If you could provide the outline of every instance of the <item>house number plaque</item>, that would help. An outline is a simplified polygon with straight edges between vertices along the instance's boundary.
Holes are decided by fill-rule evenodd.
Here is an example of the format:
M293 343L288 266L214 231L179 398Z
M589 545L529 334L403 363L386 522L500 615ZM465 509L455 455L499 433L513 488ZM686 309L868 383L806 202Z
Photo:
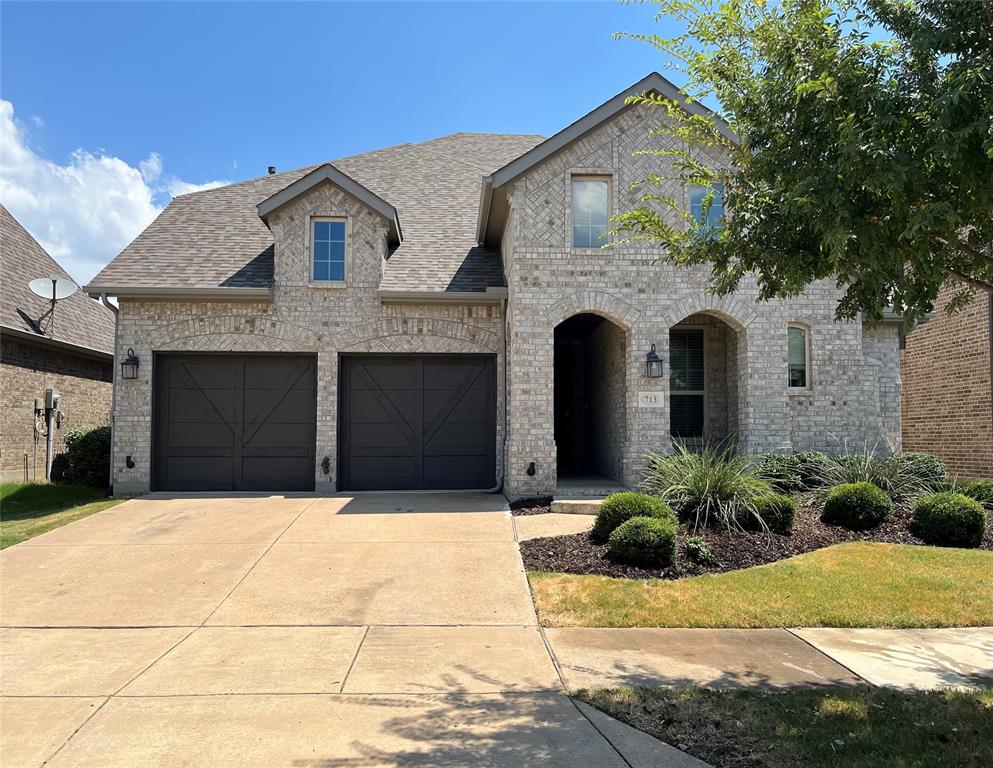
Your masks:
M663 394L659 392L638 392L638 408L659 408L663 407Z

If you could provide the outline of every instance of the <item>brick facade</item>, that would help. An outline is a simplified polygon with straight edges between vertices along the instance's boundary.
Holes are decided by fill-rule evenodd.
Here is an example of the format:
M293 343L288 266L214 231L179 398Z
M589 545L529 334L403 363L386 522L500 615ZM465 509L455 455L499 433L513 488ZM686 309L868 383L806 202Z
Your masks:
M152 387L155 352L291 352L316 354L318 377L317 434L315 480L318 491L335 489L337 468L338 361L341 353L360 352L493 354L497 359L498 404L503 402L502 310L499 305L427 305L383 304L376 293L380 283L387 238L386 221L327 182L290 203L269 217L275 243L275 284L272 302L191 302L122 300L118 317L118 353L133 348L141 360L138 380L118 382L114 468L115 493L128 494L147 492L150 480ZM347 223L346 282L344 286L316 285L310 282L310 221L313 216L345 217ZM503 429L502 405L497 408L497 473L501 472ZM323 457L330 457L330 473L325 475L320 466ZM125 465L129 455L135 467Z
M908 333L901 356L901 365L904 384L902 409L903 443L906 450L931 452L943 459L954 474L969 477L993 477L993 390L991 386L991 318L993 298L980 294L960 313L950 315L942 309L959 288L950 283L939 293L934 316Z
M508 282L508 435L506 493L512 498L553 494L557 482L552 373L554 327L574 314L590 312L604 316L625 333L624 367L615 373L625 381L623 481L632 486L639 481L646 451L669 451L668 330L688 317L702 314L719 320L732 338L730 367L726 348L724 370L734 374L738 392L716 415L717 424L734 420L739 446L748 451L817 448L834 451L867 443L895 451L900 445L898 330L892 323L871 329L858 322L836 323L833 316L840 293L831 281L818 281L798 298L758 303L758 286L746 280L733 296L717 297L706 293L707 271L702 268L679 269L659 263L656 249L635 242L604 249L572 249L570 231L570 182L573 175L609 175L615 214L639 204L630 185L645 177L654 158L634 155L657 119L657 114L630 108L513 181L509 194L511 210L502 243ZM796 394L787 388L787 324L800 322L810 330L812 357L809 390ZM653 343L666 363L666 375L660 379L645 378L645 356ZM655 394L664 407L639 407L638 393ZM707 162L721 164L720 156L702 157ZM526 474L531 461L536 473Z
M111 407L113 362L108 358L89 357L67 349L19 340L5 335L0 342L0 411L3 415L0 430L0 478L10 481L24 481L26 459L29 481L45 481L45 441L43 416L37 419L39 433L35 432L36 418L34 412L35 399L44 400L45 390L51 388L57 390L61 396L59 409L66 414L66 421L53 434L54 453L64 450L63 436L68 429L81 426L98 426L108 423Z
M836 449L845 444L868 442L896 450L900 444L898 333L894 324L871 328L833 321L839 292L831 281L820 281L794 299L759 303L757 285L746 280L734 296L716 297L706 293L707 270L660 266L655 248L637 244L605 249L570 248L570 181L573 174L611 176L614 214L638 204L629 184L644 177L653 158L632 155L643 144L656 115L630 108L512 181L501 249L509 294L505 313L500 305L384 304L376 293L382 279L387 234L385 221L327 182L272 213L269 220L276 246L273 302L120 301L118 353L133 347L142 360L139 380L119 383L114 466L117 491L130 493L148 490L151 436L151 385L156 351L315 352L318 360L317 489L335 488L339 354L350 352L465 352L494 354L497 359L497 475L510 499L553 494L557 480L557 449L554 436L554 330L576 314L593 313L609 320L591 341L599 366L590 373L596 403L591 419L600 437L592 452L603 473L633 485L639 481L646 451L669 451L668 329L690 317L708 324L708 346L723 353L712 358L714 382L710 431L735 435L744 450ZM347 218L347 284L342 288L310 283L309 220L315 215ZM810 330L812 353L811 387L799 394L787 390L787 324L800 322ZM667 364L664 378L645 378L645 356L653 343ZM654 395L663 407L639 407L639 393ZM328 476L319 469L323 456L331 458Z

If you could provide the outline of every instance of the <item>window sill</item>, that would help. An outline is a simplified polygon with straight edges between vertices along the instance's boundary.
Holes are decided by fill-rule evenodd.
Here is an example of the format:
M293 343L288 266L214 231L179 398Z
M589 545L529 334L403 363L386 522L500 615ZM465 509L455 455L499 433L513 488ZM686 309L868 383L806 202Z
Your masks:
M814 394L813 388L788 388L788 395L791 397L797 397L810 396Z
M347 281L316 281L310 280L307 284L309 287L317 289L343 289L347 288Z

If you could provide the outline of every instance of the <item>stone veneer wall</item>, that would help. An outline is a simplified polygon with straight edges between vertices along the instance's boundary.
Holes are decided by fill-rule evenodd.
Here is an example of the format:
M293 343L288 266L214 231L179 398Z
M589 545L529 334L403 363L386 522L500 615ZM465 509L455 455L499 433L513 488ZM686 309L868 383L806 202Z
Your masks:
M150 479L152 386L155 352L287 352L316 354L318 377L317 434L315 480L318 491L336 488L337 456L338 366L341 353L487 353L497 357L497 478L502 470L503 400L502 308L498 305L447 305L382 304L376 294L386 250L386 224L382 219L328 182L290 203L269 217L275 241L275 282L272 302L170 301L121 300L118 318L118 352L133 348L141 360L138 380L118 382L114 465L116 493L130 494L148 491ZM346 283L344 287L311 284L309 223L312 216L346 217ZM331 457L331 473L324 476L319 464L324 456ZM134 468L126 467L127 456L133 457Z
M68 350L35 344L4 336L0 347L0 409L2 416L0 427L0 478L14 482L24 480L24 457L27 456L29 481L44 481L45 467L45 437L39 433L35 456L34 409L35 399L43 399L47 388L57 389L61 396L60 409L66 414L66 421L53 434L54 453L64 451L64 433L73 427L106 425L111 410L113 360L85 356Z
M905 450L932 452L943 459L951 472L962 476L993 477L993 386L991 382L990 338L993 315L993 298L980 294L961 312L951 315L942 309L960 288L951 282L939 292L933 317L912 330L907 336L901 359L904 382L903 417L903 442Z
M699 312L724 320L734 331L734 366L727 369L738 383L737 409L738 445L748 451L831 448L841 442L883 443L894 449L899 448L899 368L893 361L899 340L892 324L870 332L864 341L862 323L835 323L834 314L839 292L831 281L817 281L801 297L758 304L758 286L747 280L733 296L717 297L706 293L707 271L702 268L677 269L657 263L658 250L636 243L601 249L573 249L570 230L570 177L575 174L611 176L614 214L638 205L631 184L645 177L654 158L632 155L647 145L646 135L657 119L656 113L637 107L627 110L514 181L508 190L512 213L504 237L504 261L513 265L508 278L508 325L509 330L507 492L510 499L554 494L556 479L553 396L553 332L556 325L574 314L593 311L617 323L626 333L623 480L636 485L644 468L644 452L670 450L668 396L668 331L673 325ZM813 358L811 388L803 393L790 393L787 386L787 324L798 321L810 328ZM649 380L644 375L644 357L653 342L666 363L665 377ZM638 392L656 394L663 408L638 407ZM699 153L703 162L722 163L720 155ZM526 473L530 461L536 465L533 477Z

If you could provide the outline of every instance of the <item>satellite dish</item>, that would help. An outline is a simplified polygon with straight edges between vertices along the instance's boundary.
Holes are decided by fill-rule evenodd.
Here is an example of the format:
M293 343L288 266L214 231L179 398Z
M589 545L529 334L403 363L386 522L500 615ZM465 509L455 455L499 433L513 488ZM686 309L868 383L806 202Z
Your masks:
M50 309L37 321L37 327L44 333L41 329L41 323L47 315L49 319L49 326L48 331L49 335L54 335L54 323L56 302L69 297L75 293L78 287L73 281L66 278L52 276L39 278L30 281L28 287L35 294L51 302Z
M65 278L53 277L43 277L29 281L29 288L32 292L41 297L51 301L57 301L67 298L77 291L78 286L71 280Z

